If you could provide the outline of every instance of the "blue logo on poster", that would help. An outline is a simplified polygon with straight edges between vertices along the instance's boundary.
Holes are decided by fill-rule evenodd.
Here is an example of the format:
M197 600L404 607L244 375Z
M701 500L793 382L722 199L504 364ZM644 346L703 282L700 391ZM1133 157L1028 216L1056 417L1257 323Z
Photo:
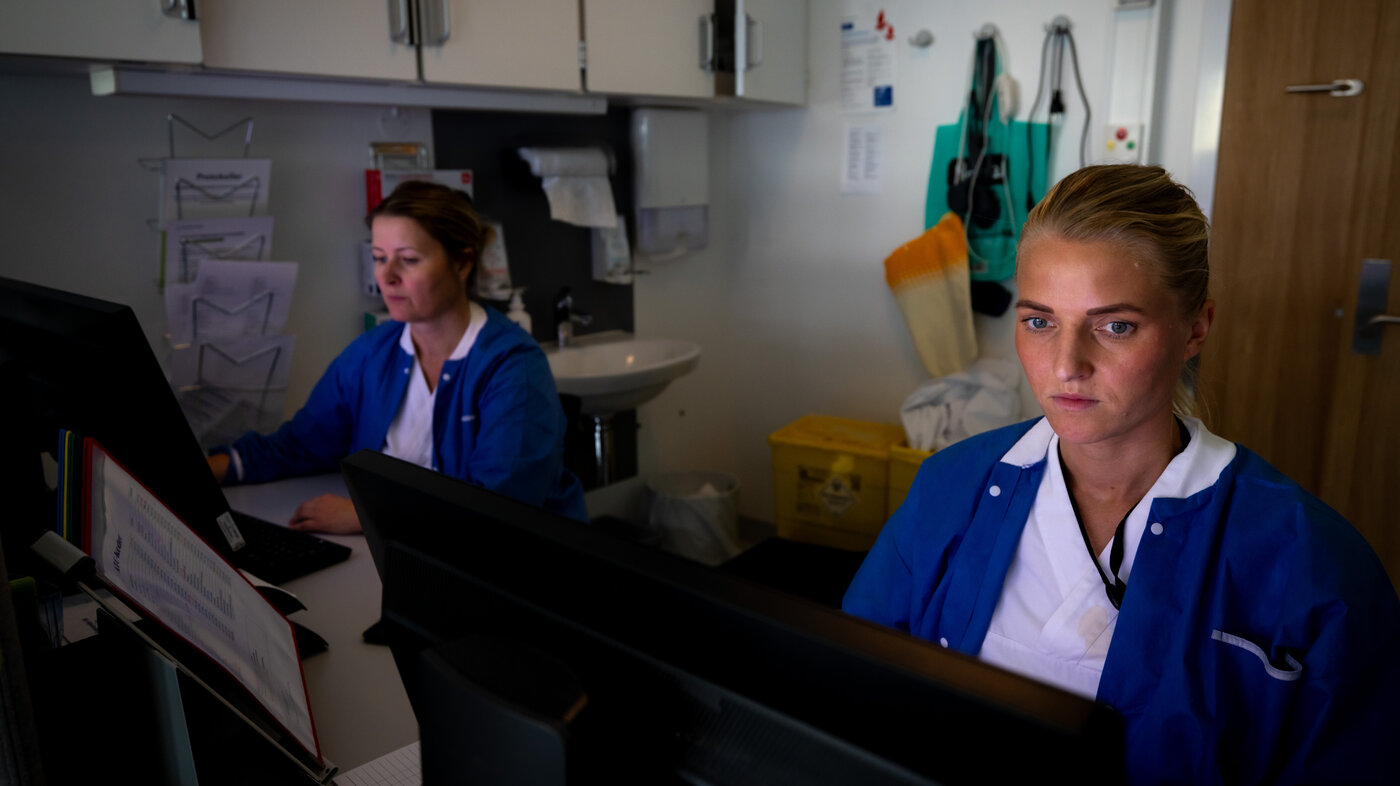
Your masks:
M874 106L879 107L893 106L893 87L890 85L884 85L874 87Z

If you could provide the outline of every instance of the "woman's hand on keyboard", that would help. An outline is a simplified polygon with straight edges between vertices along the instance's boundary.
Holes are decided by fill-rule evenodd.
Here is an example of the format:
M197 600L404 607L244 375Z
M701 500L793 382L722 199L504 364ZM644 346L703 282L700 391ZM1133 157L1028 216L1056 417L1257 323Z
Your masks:
M347 534L363 532L356 512L350 499L339 495L325 494L304 502L298 507L289 523L290 529L338 534Z

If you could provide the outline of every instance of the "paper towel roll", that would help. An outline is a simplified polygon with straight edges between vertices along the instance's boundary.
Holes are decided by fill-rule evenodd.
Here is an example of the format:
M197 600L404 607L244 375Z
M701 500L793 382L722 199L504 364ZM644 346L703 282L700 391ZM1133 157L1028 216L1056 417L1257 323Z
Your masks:
M615 227L617 215L609 180L609 160L605 151L597 148L518 148L518 154L529 164L533 174L542 178L542 186L550 205L552 218L581 226L596 227Z

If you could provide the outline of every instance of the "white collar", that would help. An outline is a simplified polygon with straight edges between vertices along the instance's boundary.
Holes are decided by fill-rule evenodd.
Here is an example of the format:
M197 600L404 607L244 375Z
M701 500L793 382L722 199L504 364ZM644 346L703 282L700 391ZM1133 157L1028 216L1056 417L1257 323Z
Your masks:
M481 330L484 326L487 318L484 308L475 302L469 302L470 312L469 324L458 344L447 360L451 361L460 360L467 355ZM399 341L399 345L408 355L416 357L416 352L412 339L410 323L405 323Z
M1129 579L1134 565L1136 552L1146 529L1153 504L1157 500L1186 498L1212 486L1236 454L1236 445L1209 432L1198 418L1182 417L1191 438L1185 449L1173 458L1139 503L1129 513L1124 526L1124 559L1118 574L1125 582ZM1036 516L1047 516L1058 521L1073 520L1074 515L1058 461L1048 461L1058 448L1059 438L1042 418L1001 460L1025 468L1045 460L1046 470L1036 500ZM1080 538L1065 536L1065 530L1042 528L1047 550L1056 556L1051 561L1061 591L1065 592L1079 576L1070 567L1079 563L1071 554L1081 551ZM1106 544L1103 554L1094 555L1105 572L1111 570L1108 560L1109 549Z
M1236 454L1236 445L1208 431L1198 418L1183 416L1182 420L1192 438L1183 452L1172 459L1149 493L1152 498L1184 498L1212 486ZM1048 458L1052 446L1058 444L1058 437L1043 416L1000 460L1025 469Z

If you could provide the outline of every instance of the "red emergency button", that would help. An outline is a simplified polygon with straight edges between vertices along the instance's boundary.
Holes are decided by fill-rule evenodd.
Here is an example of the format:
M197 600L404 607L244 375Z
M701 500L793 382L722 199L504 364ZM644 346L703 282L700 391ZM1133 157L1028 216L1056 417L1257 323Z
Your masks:
M1118 140L1123 140L1127 138L1129 132L1126 127L1120 127L1116 130L1115 135Z

